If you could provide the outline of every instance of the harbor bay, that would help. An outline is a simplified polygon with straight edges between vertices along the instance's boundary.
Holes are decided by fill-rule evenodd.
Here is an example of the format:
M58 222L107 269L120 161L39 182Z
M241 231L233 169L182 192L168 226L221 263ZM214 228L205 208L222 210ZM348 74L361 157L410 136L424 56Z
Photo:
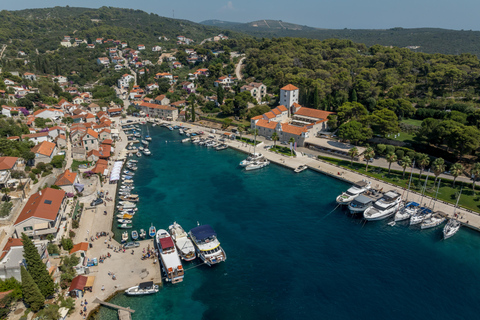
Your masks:
M349 184L309 170L296 175L292 170L275 165L247 173L237 165L246 155L230 149L218 151L195 145L181 143L182 135L162 127L150 128L152 157L140 157L135 178L136 193L140 196L139 211L132 220L135 229L148 229L152 222L158 228L166 228L176 220L188 231L199 223L212 225L216 231L228 258L226 262L210 268L197 262L184 263L185 280L176 285L166 284L156 295L141 297L116 296L110 302L135 309L132 319L261 319L313 318L364 319L373 317L406 318L433 317L443 319L474 317L476 288L479 278L477 270L479 259L476 254L479 248L477 233L463 228L453 239L442 241L441 228L420 231L400 223L393 227L387 225L385 221L365 223L336 207L335 197L348 188ZM102 308L98 319L115 319L117 315L115 311Z

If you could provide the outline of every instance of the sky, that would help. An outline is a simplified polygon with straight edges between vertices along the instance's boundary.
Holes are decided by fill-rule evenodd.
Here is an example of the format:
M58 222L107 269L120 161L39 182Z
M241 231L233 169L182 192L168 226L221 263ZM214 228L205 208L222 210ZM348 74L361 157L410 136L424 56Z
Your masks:
M80 7L96 8L104 6L138 9L163 16L189 20L196 22L212 19L237 22L247 22L265 19L279 20L313 27L337 29L383 29L397 27L409 28L430 27L461 30L480 30L480 20L477 15L480 10L480 1L476 0L331 0L222 0L146 0L140 1L114 0L85 0L79 1L57 0L22 0L12 1L2 0L1 9L12 10L70 5Z

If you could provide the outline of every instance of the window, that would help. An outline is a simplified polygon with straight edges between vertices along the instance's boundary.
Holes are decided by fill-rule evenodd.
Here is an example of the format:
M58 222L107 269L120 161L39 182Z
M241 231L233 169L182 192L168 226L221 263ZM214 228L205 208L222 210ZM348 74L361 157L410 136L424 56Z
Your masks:
M32 226L28 226L23 228L25 232L26 231L32 231L33 229L33 227Z

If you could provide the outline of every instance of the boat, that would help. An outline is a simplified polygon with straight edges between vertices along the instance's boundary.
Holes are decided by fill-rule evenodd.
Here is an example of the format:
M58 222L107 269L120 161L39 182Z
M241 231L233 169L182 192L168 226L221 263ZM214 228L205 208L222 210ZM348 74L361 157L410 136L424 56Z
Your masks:
M132 222L132 220L124 219L118 219L118 221L117 219L118 223L123 224L131 224Z
M410 221L410 225L416 225L422 223L422 221L426 219L431 217L432 213L432 210L426 207L422 207L415 215L411 216Z
M301 165L294 170L295 173L299 173L309 168L308 167L308 166L304 164L305 165Z
M120 219L131 219L133 216L134 215L126 214L117 214L116 217Z
M370 189L371 185L371 182L367 182L366 180L362 180L357 182L352 186L345 192L344 192L336 198L336 200L337 204L342 205L347 205L358 196L363 193Z
M182 143L185 143L190 141L190 138L186 138L182 140Z
M165 280L173 284L178 283L183 281L184 275L184 270L176 248L173 239L167 231L163 229L159 229L156 234L156 241L160 256L160 260L164 274L165 274L166 278Z
M137 240L139 236L137 231L136 230L132 230L131 235L132 240Z
M167 128L171 131L173 131L173 127L169 126Z
M179 134L182 135L184 134L184 131L181 129L179 129Z
M138 194L131 194L127 196L121 196L120 199L124 201L137 202L139 201L139 197Z
M361 194L362 195L359 195L352 201L348 204L348 208L349 210L352 215L359 214L359 213L363 214L365 210L373 205L374 201L375 200L365 195Z
M139 151L143 151L144 149L144 147L143 146L139 146L138 149Z
M174 241L179 253L181 258L186 261L190 261L195 259L196 255L195 248L191 240L189 239L187 234L182 227L178 223L174 222L173 224L169 226L169 230L172 238Z
M140 231L139 235L140 239L145 239L146 237L146 231L144 229L140 229Z
M245 167L245 170L248 171L259 169L260 169L269 165L271 163L267 160L262 160L264 161L255 161L251 163Z
M143 155L139 152L137 152L136 155L137 157L141 157Z
M156 233L156 229L154 225L153 227L153 223L149 229L149 235L151 238L155 237Z
M147 147L149 144L149 142L145 140L141 140L141 143L145 146Z
M143 152L144 154L148 156L152 154L151 153L149 149L145 148Z
M379 200L375 201L373 205L365 210L363 216L368 221L372 221L381 220L389 217L393 215L400 207L402 200L401 196L397 191L392 190L385 193Z
M122 233L122 242L126 242L128 239L128 232L126 231Z
M440 211L438 211L436 212L428 218L423 220L421 223L421 229L425 229L432 228L436 227L442 224L446 219L446 214Z
M145 138L146 141L152 141L152 139L148 134Z
M444 225L443 232L443 236L444 240L445 240L451 237L457 233L461 226L461 223L457 220L455 218L451 218L451 220L450 218L445 226Z
M227 257L225 252L221 246L216 233L213 228L209 225L200 225L190 230L189 235L193 242L196 249L197 254L206 265L210 266L225 261Z
M138 161L136 160L129 160L128 162L134 163L138 163Z
M394 217L394 221L401 221L410 219L411 217L417 213L420 208L419 204L415 202L408 202L403 208L396 213Z
M148 281L150 282L144 282L139 284L139 285L131 287L125 290L125 294L128 295L147 295L157 293L159 290L159 286L154 284L153 285L153 281Z
M252 153L251 155L250 153L246 160L241 161L239 165L243 167L245 167L250 164L254 162L254 161L258 161L263 159L265 157L260 153Z
M131 226L133 225L129 224L124 223L126 224L119 224L116 226L120 229L129 229L133 227Z
M228 145L226 144L221 144L215 148L217 152L218 151L224 150L228 148Z

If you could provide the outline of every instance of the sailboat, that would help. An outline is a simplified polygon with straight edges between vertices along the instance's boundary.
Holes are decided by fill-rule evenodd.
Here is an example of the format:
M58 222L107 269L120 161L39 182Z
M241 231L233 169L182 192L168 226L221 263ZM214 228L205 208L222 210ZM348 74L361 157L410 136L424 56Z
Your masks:
M415 202L411 201L406 204L401 210L397 211L394 217L394 222L406 220L418 212L419 208L419 204ZM415 164L415 161L412 166L407 192L405 199L408 200L408 197L412 179L413 173L413 168Z
M145 138L146 141L151 141L152 139L150 136L148 125L147 126L147 134Z
M445 240L451 237L457 233L461 226L461 223L455 218L456 210L457 209L459 200L462 192L463 186L458 197L453 214L453 218L450 218L445 226L443 230L443 236L444 240Z
M264 160L264 156L260 153L257 153L255 152L256 148L256 140L257 132L255 128L254 143L254 148L253 153L250 153L246 159L240 162L240 166L242 167L246 167L257 162Z
M427 207L421 207L415 214L411 216L410 221L410 225L414 225L419 224L425 219L430 217L432 213L432 210ZM420 202L420 204L422 203L425 193L429 176L428 173L424 184L422 191Z
M422 221L421 225L421 229L424 229L436 227L442 224L446 219L446 214L440 211L438 211L433 213L430 217ZM441 180L439 180L436 193L435 198L432 209L433 212L435 206L438 194L440 183Z

